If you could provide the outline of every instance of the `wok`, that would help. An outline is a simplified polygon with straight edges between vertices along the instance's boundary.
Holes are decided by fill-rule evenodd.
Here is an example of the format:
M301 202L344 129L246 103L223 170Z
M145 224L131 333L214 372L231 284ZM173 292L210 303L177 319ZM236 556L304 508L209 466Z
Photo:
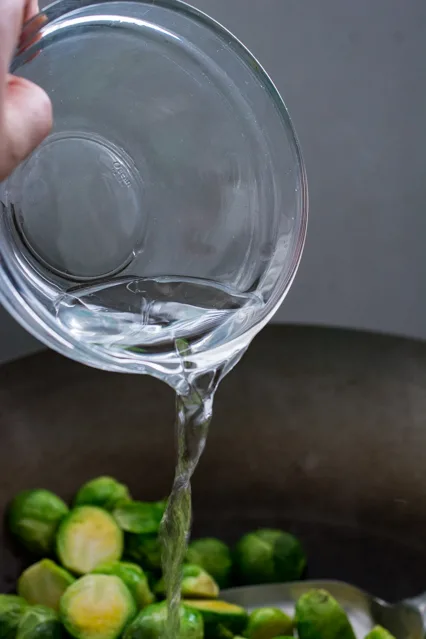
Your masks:
M300 536L309 556L308 576L312 579L334 579L348 582L391 602L416 595L426 589L426 344L396 338L327 329L269 327L257 338L242 361L219 389L208 445L194 480L194 535L216 535L232 543L245 531L261 526L283 527ZM86 368L48 351L0 367L0 510L4 510L11 497L22 488L46 487L69 499L84 480L102 474L110 474L129 484L135 497L158 500L169 492L174 468L174 399L171 390L151 378L111 374ZM0 541L0 589L9 592L26 560L3 531Z

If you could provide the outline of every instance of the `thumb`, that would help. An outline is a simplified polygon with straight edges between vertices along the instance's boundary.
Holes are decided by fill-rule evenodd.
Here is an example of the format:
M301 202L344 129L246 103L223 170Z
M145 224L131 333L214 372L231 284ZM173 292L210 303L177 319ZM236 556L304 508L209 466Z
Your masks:
M3 121L0 127L0 181L6 178L43 140L48 134L52 126L52 106L49 98L43 89L24 78L8 75L4 97L5 101L3 108Z

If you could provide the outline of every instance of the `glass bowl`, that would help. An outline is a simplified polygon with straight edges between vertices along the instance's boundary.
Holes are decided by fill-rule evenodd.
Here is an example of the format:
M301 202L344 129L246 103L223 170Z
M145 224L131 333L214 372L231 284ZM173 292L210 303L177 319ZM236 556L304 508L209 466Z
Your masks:
M11 71L43 86L53 102L54 128L42 145L0 186L0 199L5 210L1 220L0 273L0 299L13 316L40 340L65 355L103 369L160 375L181 365L176 339L182 339L197 371L208 368L247 345L278 308L292 283L302 253L307 223L307 185L301 153L286 107L268 75L244 46L224 28L203 13L177 0L58 0L25 26L20 47L12 62Z

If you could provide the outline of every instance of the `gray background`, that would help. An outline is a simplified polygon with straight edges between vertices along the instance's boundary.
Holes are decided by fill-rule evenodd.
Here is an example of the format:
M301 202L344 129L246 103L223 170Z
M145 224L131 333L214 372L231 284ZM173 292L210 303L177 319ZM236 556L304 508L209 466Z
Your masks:
M358 328L422 338L426 337L426 301L423 293L426 281L426 217L424 213L426 198L426 127L424 121L426 110L426 0L229 0L193 0L193 4L209 13L235 33L254 53L269 72L285 99L301 141L307 166L311 200L308 239L301 268L291 291L277 317L278 321ZM21 355L38 346L2 311L0 317L0 361Z

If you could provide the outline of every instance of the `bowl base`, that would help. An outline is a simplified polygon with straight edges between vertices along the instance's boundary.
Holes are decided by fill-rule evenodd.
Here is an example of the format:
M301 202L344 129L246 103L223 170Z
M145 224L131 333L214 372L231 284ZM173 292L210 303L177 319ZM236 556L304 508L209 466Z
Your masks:
M78 132L62 132L50 136L15 173L8 187L8 201L13 204L16 226L31 255L46 268L62 277L74 280L89 280L112 275L126 267L140 248L143 231L143 223L141 199L142 193L142 179L127 152L102 137Z

